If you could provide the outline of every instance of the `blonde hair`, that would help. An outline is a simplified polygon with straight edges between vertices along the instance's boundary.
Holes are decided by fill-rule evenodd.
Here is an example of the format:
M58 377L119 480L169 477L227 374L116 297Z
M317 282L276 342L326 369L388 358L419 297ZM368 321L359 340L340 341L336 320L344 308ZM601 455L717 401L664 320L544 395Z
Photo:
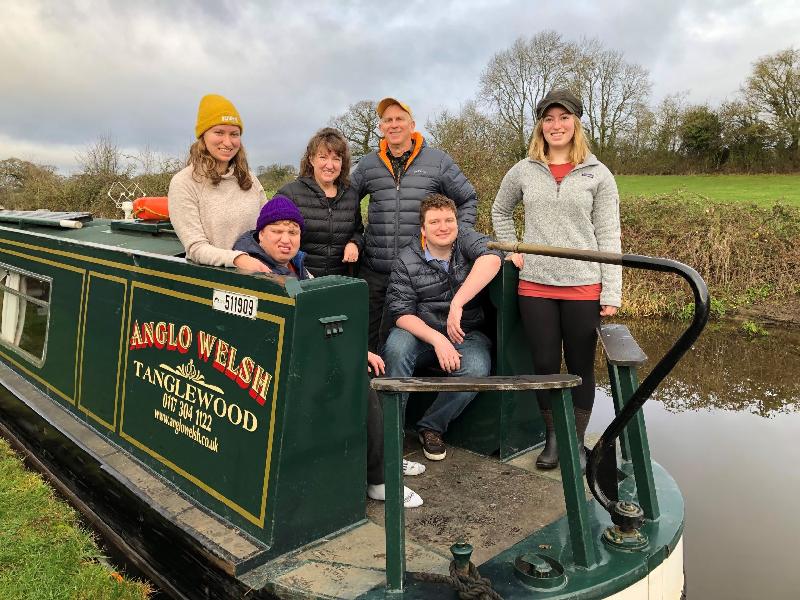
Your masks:
M204 177L211 180L212 185L217 186L223 178L217 171L217 161L209 152L201 136L189 149L189 158L186 165L193 165L193 176L198 181ZM251 189L253 185L244 148L241 145L234 158L229 161L229 166L233 164L233 174L237 179L240 189L246 191Z
M569 162L575 165L583 163L591 151L584 131L580 120L576 115L572 114L574 125L574 133L569 154ZM529 158L549 164L550 160L548 156L549 146L544 138L543 131L543 119L539 119L536 123L528 153Z

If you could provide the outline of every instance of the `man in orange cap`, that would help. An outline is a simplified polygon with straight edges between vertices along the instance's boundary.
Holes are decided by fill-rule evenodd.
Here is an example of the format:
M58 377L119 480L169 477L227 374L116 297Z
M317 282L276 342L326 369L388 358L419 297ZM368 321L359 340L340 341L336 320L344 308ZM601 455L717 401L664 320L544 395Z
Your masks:
M359 162L351 178L351 184L359 199L369 194L368 221L365 231L365 242L361 260L360 273L369 285L369 350L378 353L392 325L385 311L385 300L392 264L399 250L406 246L420 232L419 209L422 199L432 193L440 193L452 199L457 207L459 227L474 228L477 208L477 196L473 187L451 157L443 151L427 145L422 135L416 131L412 110L408 104L388 96L378 103L379 128L383 136L378 150L363 157Z

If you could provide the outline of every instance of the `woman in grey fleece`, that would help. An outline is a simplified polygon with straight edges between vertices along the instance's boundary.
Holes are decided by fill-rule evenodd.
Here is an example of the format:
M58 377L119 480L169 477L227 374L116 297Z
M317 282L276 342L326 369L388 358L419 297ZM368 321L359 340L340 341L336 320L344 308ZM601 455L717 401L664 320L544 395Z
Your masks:
M615 181L610 171L591 154L580 121L583 111L580 100L567 90L552 90L537 105L537 122L527 158L514 165L504 177L492 208L493 225L497 239L504 242L517 242L512 213L516 205L522 201L525 215L523 242L580 249L620 252L619 198ZM582 384L573 390L577 433L581 446L594 402L594 364L597 328L601 317L614 315L621 302L621 267L534 255L511 254L507 257L520 269L518 293L520 312L537 374L558 373L561 367L562 351L568 372L582 377ZM558 453L549 401L543 392L539 397L539 405L547 430L545 446L537 461L539 468L555 468L558 464Z

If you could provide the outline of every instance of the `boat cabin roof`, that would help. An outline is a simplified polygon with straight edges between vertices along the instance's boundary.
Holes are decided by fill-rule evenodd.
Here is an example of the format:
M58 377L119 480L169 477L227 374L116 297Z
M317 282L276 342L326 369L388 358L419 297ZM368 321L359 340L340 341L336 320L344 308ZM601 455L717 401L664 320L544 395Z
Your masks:
M119 248L130 251L137 251L170 256L184 256L184 248L169 222L154 222L94 219L82 223L82 228L62 228L31 223L14 223L2 222L0 226L36 233L69 240Z

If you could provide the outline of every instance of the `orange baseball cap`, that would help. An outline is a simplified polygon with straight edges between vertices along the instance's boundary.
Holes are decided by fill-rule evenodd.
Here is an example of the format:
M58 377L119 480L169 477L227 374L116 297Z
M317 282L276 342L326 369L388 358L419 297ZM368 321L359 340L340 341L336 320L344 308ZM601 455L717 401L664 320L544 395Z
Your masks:
M396 105L400 106L404 110L413 118L413 114L408 104L402 102L394 98L390 97L386 97L378 103L376 111L379 117L382 117L383 113L389 106Z

